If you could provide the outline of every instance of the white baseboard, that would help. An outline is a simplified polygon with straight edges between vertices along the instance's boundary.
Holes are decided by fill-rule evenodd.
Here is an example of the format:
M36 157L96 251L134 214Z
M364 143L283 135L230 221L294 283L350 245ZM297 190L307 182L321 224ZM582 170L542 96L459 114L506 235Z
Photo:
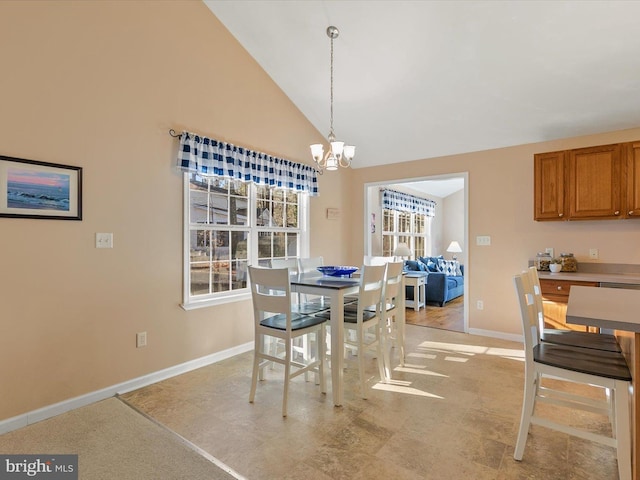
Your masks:
M468 332L470 334L483 336L502 339L521 343L525 342L522 335L512 334L496 331L481 329L470 328Z
M73 398L13 417L0 421L0 434L6 433L80 407L120 394L126 393L169 378L197 369L252 350L254 346L253 341L238 346L177 365L93 392Z

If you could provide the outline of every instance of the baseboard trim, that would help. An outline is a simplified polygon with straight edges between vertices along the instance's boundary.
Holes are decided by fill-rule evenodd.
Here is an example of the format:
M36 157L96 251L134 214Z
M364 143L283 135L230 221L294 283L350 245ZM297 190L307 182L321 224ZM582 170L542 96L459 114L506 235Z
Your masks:
M496 331L482 329L470 328L468 332L470 334L483 336L513 341L521 343L525 342L522 335L512 334Z
M26 426L90 404L119 394L123 394L175 376L218 362L253 349L255 343L250 342L180 364L95 391L13 417L0 421L0 435Z

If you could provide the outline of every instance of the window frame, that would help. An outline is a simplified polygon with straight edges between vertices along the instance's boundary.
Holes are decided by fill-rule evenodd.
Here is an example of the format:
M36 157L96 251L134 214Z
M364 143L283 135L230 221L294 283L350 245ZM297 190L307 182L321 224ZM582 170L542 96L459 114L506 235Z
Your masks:
M247 265L264 265L272 258L284 258L282 257L265 257L259 258L259 233L264 232L276 233L280 232L295 233L297 237L297 256L303 256L308 255L310 238L309 231L309 194L305 192L295 192L298 197L298 228L257 225L257 213L258 202L257 185L253 182L243 182L247 184L248 198L248 225L232 225L228 224L218 229L209 228L206 230L246 231L248 247L247 252ZM192 225L190 221L191 195L190 180L192 172L183 172L183 290L181 307L185 310L190 310L240 301L249 300L251 296L249 285L243 288L199 295L191 295L191 239ZM231 182L240 180L224 177Z
M382 256L393 256L393 253L399 242L406 242L414 258L428 255L431 249L431 229L432 217L414 212L399 211L397 210L382 208L382 214L383 218L382 227ZM417 252L415 238L423 238L423 252ZM422 227L424 232L415 232L418 222L417 216L423 217ZM385 250L385 237L392 239L392 247L390 251ZM386 230L388 217L391 218L391 226L394 230ZM409 230L399 230L401 223L409 226Z

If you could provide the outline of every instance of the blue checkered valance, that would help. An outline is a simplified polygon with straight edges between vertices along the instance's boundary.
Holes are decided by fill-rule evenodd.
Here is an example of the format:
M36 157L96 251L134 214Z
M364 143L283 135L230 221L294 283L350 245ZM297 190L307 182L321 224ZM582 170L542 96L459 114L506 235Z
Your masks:
M184 131L180 137L180 145L177 161L177 165L181 170L211 176L223 176L275 187L304 192L308 192L312 196L318 196L317 174L313 167L268 155L264 153L254 151L228 143L208 138Z
M384 209L396 210L400 211L418 213L431 217L435 216L435 210L436 202L427 199L396 191L387 189L382 190L382 203Z

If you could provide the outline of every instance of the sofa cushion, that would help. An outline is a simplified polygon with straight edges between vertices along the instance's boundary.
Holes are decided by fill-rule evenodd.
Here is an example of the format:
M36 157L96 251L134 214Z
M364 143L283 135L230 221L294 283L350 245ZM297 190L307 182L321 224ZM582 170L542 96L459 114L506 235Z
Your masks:
M411 260L406 260L405 262L405 266L406 270L411 271L420 271L420 268L418 264L420 262Z
M443 271L439 268L439 259L442 257L420 257L417 259L427 266L427 270L431 272L439 272Z
M464 284L464 277L460 276L448 276L447 280L449 288L454 288L465 285Z

